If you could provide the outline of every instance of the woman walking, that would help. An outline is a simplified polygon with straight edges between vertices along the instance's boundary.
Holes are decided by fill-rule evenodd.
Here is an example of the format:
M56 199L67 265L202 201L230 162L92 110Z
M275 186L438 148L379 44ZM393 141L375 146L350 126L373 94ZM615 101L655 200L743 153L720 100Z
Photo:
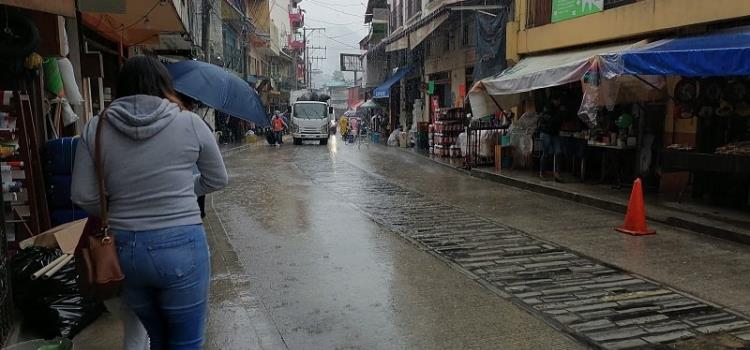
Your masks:
M99 195L94 164L95 133L98 123L103 123L101 150L104 165L102 169L109 207L109 221L117 243L120 263L126 278L122 293L123 300L138 315L149 335L152 349L201 349L207 310L210 267L208 247L196 197L221 189L228 183L228 176L217 144L207 125L194 113L183 110L179 104L167 69L156 59L139 55L126 61L120 72L116 93L117 99L101 114L86 125L77 152L73 177L72 200L92 215L97 215ZM200 174L193 175L196 165Z

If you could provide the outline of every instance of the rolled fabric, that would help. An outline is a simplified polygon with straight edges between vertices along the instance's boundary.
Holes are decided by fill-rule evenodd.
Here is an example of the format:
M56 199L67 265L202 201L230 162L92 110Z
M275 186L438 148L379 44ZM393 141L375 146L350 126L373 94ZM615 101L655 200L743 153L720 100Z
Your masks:
M75 79L75 75L74 70L72 64L68 58L61 58L56 61L58 61L59 71L61 76L65 94L67 101L72 105L79 105L83 103L83 98L80 92L79 88Z
M53 58L46 58L43 64L44 71L45 77L45 83L47 90L57 96L62 96L64 92L63 87L63 83L61 75L59 69L58 60Z

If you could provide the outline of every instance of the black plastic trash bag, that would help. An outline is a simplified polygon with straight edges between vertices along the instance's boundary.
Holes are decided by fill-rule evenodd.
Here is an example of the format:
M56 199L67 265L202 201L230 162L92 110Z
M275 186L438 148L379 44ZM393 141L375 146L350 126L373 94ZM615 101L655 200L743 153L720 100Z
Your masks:
M50 278L39 278L33 281L31 275L63 254L58 250L41 247L29 247L19 252L12 261L13 296L16 304L22 313L26 327L45 338L52 338L60 336L67 338L71 338L96 319L104 311L104 307L100 302L82 296L78 284L79 273L73 260Z
M276 136L274 132L270 131L269 130L266 134L266 139L269 145L273 145L276 144Z

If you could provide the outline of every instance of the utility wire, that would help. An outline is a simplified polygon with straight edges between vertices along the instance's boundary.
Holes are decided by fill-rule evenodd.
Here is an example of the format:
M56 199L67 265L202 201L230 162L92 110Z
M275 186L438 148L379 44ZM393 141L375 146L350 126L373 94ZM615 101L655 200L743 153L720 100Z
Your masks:
M326 8L339 13L343 14L360 18L363 17L363 14L355 14L339 10L333 7L316 2L312 0L307 0L313 3L317 4L322 7Z
M311 20L309 21L317 22L328 25L341 26L346 26L362 24L362 22L356 21L358 22L343 23L339 23L329 22L321 20L315 19L306 19L306 21Z
M353 48L359 49L359 46L357 46L347 43L340 41L332 37L325 35L326 38L340 44Z
M344 7L356 7L360 8L367 7L362 4L363 3L357 4L351 4L347 5L345 4L331 3L318 0L308 0L308 1L319 4L331 6Z

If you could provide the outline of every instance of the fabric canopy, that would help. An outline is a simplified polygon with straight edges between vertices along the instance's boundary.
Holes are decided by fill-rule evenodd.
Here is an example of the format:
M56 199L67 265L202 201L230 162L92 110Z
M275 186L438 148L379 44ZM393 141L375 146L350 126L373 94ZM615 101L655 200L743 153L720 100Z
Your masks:
M392 86L403 78L410 73L414 66L410 66L402 67L398 69L398 71L385 81L373 91L373 98L386 98L390 97L390 90Z
M481 84L489 95L509 95L522 93L538 89L562 85L580 80L591 67L593 58L604 54L621 52L631 47L632 44L593 48L584 50L564 52L555 54L536 56L523 59L516 65L494 76L482 80L477 84Z
M406 35L390 43L386 46L386 51L389 52L407 49L409 48L409 37L410 36Z
M446 12L419 28L409 34L409 45L412 50L414 49L425 39L434 31L439 27L449 18L450 14Z
M743 27L721 32L698 36L666 39L618 53L603 55L602 59L606 68L603 72L607 77L613 77L619 75L674 75L694 77L750 75L750 27Z

